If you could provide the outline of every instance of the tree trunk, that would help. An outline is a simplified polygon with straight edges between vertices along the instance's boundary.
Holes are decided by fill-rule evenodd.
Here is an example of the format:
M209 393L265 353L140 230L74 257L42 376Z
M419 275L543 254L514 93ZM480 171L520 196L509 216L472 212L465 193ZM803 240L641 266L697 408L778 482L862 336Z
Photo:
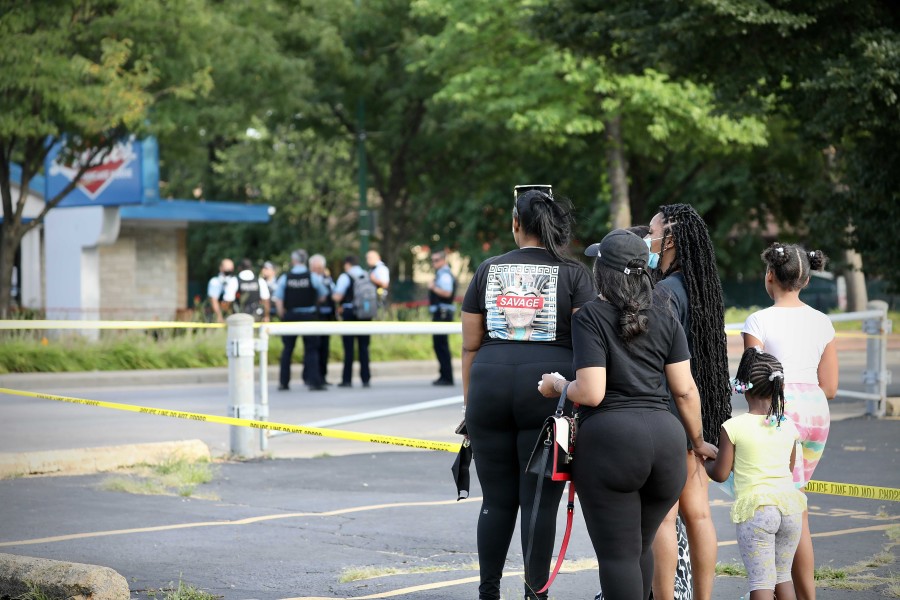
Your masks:
M22 237L19 233L19 229L14 226L10 219L4 219L0 234L0 319L8 318L11 305L12 293L12 273L15 261L16 252Z
M860 254L852 249L845 250L845 260L847 265L844 275L846 281L847 295L847 311L852 312L863 311L867 309L868 300L865 277L862 267L862 259Z
M613 229L631 227L631 216L626 166L623 148L621 125L621 116L617 115L605 121L606 157L608 176L611 189L610 212L610 221Z

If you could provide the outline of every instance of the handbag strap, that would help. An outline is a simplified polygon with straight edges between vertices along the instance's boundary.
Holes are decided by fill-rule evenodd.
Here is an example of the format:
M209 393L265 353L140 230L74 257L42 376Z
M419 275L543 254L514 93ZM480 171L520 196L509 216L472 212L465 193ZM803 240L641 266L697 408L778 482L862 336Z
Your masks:
M575 490L575 485L573 481L569 481L568 486L567 519L566 526L559 554L554 568L548 579L547 583L539 590L535 593L539 594L547 591L553 582L561 567L564 561L571 533L573 522Z
M543 593L549 588L559 571L564 560L571 532L573 519L575 490L574 482L569 481L569 497L567 507L567 523L560 552L554 569L543 588L534 593L538 594ZM537 516L540 509L540 502L544 482L543 477L538 476L533 504L525 556L526 585L527 585L528 569L533 546ZM555 416L559 417L563 415L569 382L562 389ZM545 465L549 457L549 447L545 444L542 450L539 464Z
M564 410L564 406L567 398L567 392L570 381L563 387L560 397L555 413L555 416L559 417L563 415Z

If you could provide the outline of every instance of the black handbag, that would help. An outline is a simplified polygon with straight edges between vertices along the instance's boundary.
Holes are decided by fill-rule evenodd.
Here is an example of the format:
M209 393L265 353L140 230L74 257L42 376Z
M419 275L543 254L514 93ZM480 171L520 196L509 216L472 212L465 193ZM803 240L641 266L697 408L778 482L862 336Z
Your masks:
M534 595L542 594L547 591L555 579L564 561L572 529L575 493L575 485L572 480L572 466L577 429L577 403L572 411L576 416L565 416L564 411L568 384L563 389L555 414L546 419L543 425L535 447L526 467L527 472L537 475L533 505L525 556L525 566L530 565L534 539L534 535L544 483L543 478L555 481L568 481L567 521L562 543L554 568L545 584ZM526 585L532 579L526 573Z
M571 475L577 429L577 417L564 415L564 409L568 385L566 385L561 394L555 414L547 418L544 423L535 446L526 467L527 472L556 481L571 481Z

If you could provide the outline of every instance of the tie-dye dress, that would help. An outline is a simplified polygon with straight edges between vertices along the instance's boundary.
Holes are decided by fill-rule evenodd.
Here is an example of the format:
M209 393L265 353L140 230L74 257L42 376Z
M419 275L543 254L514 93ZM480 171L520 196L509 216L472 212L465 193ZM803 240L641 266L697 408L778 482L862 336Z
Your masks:
M826 315L806 305L796 307L772 307L750 314L745 323L741 333L749 334L761 341L765 351L775 356L783 364L785 376L785 415L792 420L800 434L798 457L793 474L795 485L802 488L810 480L824 451L830 427L830 413L827 398L818 384L818 365L825 348L834 338L835 332L831 322Z

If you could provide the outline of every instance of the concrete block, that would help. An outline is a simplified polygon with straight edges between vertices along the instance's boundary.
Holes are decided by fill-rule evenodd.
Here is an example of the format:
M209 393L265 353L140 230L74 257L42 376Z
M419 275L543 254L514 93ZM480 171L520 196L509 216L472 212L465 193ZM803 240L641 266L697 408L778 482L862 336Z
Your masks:
M886 416L891 416L896 417L900 416L900 397L887 397L886 400Z
M210 459L210 448L200 440L184 440L186 441L134 444L121 446L86 448L65 450L24 453L0 453L0 478L30 475L46 475L50 474L69 475L91 474L98 472L110 471L143 463L150 464L160 464L174 457L195 460Z
M38 588L50 598L65 598L69 600L129 600L130 592L126 579L115 571L106 567L5 554L0 554L0 597L18 598L29 591L29 584Z

